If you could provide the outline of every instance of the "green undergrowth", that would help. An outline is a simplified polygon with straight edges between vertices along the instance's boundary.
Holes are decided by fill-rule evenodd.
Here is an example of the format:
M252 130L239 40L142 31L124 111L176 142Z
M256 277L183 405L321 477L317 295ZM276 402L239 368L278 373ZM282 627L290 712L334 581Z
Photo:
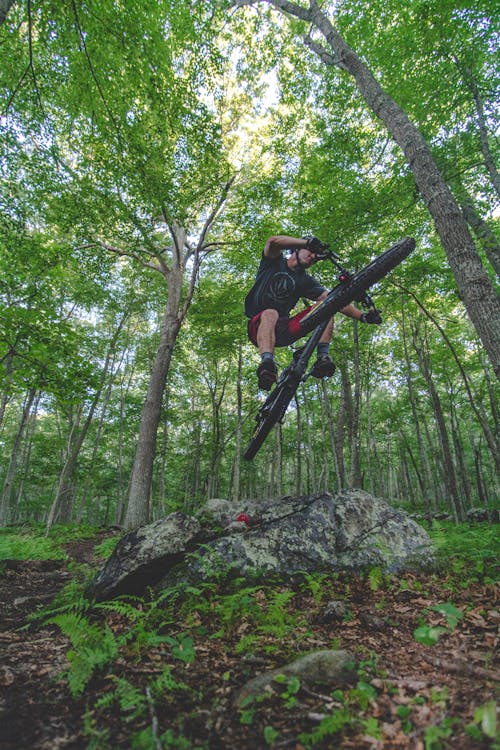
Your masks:
M500 543L500 524L478 523L470 523L456 524L452 522L434 521L431 528L426 527L436 549L436 558L439 567L448 573L452 573L460 577L466 575L463 579L465 587L467 580L489 582L498 581L499 575Z
M316 647L317 612L332 599L350 600L352 591L363 583L367 598L375 594L374 613L383 613L394 592L409 588L425 592L424 586L443 593L442 601L418 612L413 638L429 649L461 627L464 618L463 589L473 582L488 584L497 576L498 528L483 524L455 524L437 521L429 531L437 551L439 570L425 575L394 576L377 567L367 570L357 582L348 574L307 573L290 580L248 581L237 579L178 585L140 597L124 597L96 604L84 596L85 587L96 570L87 565L69 564L74 577L42 612L37 612L33 625L52 628L68 638L67 667L62 676L73 699L85 701L83 728L87 749L115 750L117 725L128 738L128 747L147 750L158 747L194 750L209 746L195 742L189 726L197 720L188 707L208 706L207 713L218 713L220 684L233 692L256 671L244 665L255 660L283 664ZM306 750L327 747L358 731L380 743L383 737L381 722L372 709L379 693L370 681L376 676L389 693L392 689L375 656L360 643L358 681L352 688L331 692L329 706L316 727L301 732L296 738ZM397 706L397 716L405 733L419 732L425 750L445 749L461 720L449 713L446 695L415 696L415 704ZM248 703L238 716L271 748L284 741L279 723L274 727L269 718L269 704L293 715L305 694L298 678L278 682L272 694ZM65 543L98 534L98 530L60 527L45 537L42 530L9 530L0 535L0 544L13 556L40 559L63 557ZM466 727L470 737L495 741L495 702L475 705L474 720ZM423 701L435 712L442 703L441 721L419 729L415 718ZM333 630L329 648L342 648L342 627L353 618L349 605L340 623ZM206 678L205 660L215 653L213 680L189 677L199 667ZM102 540L95 549L103 559L110 554L119 537ZM150 717L166 715L177 716L166 731L159 731Z
M56 525L47 533L44 526L40 525L4 528L0 528L0 560L12 559L17 560L65 560L69 559L64 546L73 542L95 538L103 530L97 527L82 525ZM117 537L110 537L95 547L96 554L104 558L110 555L118 541Z

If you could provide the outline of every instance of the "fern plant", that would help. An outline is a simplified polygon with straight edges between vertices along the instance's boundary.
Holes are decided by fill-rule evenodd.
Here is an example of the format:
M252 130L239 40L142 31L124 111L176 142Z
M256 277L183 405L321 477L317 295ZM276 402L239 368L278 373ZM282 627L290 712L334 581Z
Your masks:
M126 636L116 637L106 622L103 628L96 624L92 624L89 619L74 613L66 613L57 615L46 622L57 625L60 629L70 640L74 648L68 652L67 656L70 666L66 674L71 694L75 697L81 695L86 686L96 671L103 669L116 659L120 648L126 640Z

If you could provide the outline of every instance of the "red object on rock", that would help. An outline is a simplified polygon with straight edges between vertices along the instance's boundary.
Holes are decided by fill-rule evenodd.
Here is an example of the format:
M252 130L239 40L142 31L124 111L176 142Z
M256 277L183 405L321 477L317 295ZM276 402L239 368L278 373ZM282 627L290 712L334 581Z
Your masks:
M237 517L236 521L246 523L244 524L249 525L250 521L249 517L248 515L244 513L240 513Z

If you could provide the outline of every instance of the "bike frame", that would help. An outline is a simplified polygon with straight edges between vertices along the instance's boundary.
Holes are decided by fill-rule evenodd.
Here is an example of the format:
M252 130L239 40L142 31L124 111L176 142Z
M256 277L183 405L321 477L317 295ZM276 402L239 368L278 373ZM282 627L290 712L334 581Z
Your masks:
M345 268L336 254L330 251L320 255L319 260L331 260L339 271L338 283L328 294L323 301L313 307L310 311L300 322L300 338L312 333L306 343L294 353L293 361L283 370L275 386L256 415L257 426L244 454L247 461L254 457L274 424L281 422L292 399L300 383L305 381L311 374L307 369L309 361L327 325L334 314L353 302L359 303L366 309L376 309L367 289L385 276L415 249L415 241L411 238L405 238L395 244L384 253L358 272L352 273Z

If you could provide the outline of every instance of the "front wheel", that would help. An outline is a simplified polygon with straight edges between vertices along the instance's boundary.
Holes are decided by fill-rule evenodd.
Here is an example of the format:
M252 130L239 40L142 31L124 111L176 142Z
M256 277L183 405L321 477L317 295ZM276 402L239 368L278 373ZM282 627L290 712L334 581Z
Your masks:
M322 303L316 307L300 321L301 335L305 335L318 326L318 324L330 317L360 297L372 286L383 278L406 258L415 249L415 239L408 237L397 242L361 270L353 274L349 281L341 283L331 291Z
M251 460L255 456L274 425L282 419L290 402L296 390L285 384L276 386L276 387L259 411L257 418L257 425L250 441L243 455L246 460Z

